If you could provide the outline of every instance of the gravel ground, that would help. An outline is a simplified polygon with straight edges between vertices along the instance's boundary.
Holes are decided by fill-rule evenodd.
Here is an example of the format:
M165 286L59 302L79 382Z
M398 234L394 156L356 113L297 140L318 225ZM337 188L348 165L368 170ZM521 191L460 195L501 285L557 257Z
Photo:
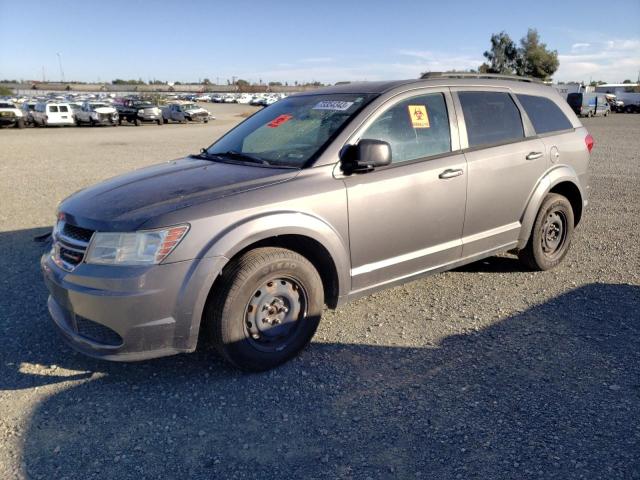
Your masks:
M272 372L246 375L228 367L209 351L132 364L103 363L74 353L57 337L46 313L46 295L37 264L43 247L31 240L52 225L55 205L70 193L106 177L198 150L239 120L238 114L252 109L235 105L212 105L218 119L206 125L0 130L0 288L0 330L3 340L0 355L0 479L184 478L211 479L323 478L544 479L640 479L640 176L640 115L616 115L583 121L597 140L592 160L592 200L568 257L558 269L544 273L522 272L512 256L504 255L366 297L334 312L326 312L314 342L299 358Z

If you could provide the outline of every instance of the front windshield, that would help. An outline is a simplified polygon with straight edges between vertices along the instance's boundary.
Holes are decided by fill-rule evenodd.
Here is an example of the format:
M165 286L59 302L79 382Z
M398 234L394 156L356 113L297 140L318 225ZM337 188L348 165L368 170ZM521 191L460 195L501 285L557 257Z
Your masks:
M293 96L277 102L253 115L206 150L207 155L224 155L230 151L262 159L270 164L301 168L354 116L372 99L374 95L362 94L320 94L316 95Z
M106 104L91 104L91 107L95 109L98 108L107 108L110 106Z
M183 104L181 106L183 110L188 110L197 109L198 107L194 104Z

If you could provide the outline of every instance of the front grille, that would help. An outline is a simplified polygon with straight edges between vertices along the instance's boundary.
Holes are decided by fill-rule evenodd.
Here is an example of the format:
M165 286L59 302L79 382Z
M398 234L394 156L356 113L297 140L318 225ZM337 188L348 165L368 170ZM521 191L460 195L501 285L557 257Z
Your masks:
M63 236L67 237L87 243L89 242L94 232L93 231L66 223L65 224L63 230Z
M76 314L75 318L76 328L78 335L82 336L92 341L105 345L114 346L120 346L123 342L122 337L115 331L103 325L80 316Z
M105 113L99 113L99 119L102 121L109 121L111 118L111 114Z
M58 233L55 234L53 240L53 259L58 266L68 271L72 270L83 261L85 253L89 245L90 240L94 231L62 222L58 226Z

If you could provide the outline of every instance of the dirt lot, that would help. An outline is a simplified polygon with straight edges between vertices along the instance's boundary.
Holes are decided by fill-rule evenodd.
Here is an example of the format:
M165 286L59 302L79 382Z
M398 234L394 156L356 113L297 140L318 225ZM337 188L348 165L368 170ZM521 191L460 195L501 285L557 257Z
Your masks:
M639 479L640 468L640 115L616 115L583 121L597 140L592 160L592 200L569 256L558 269L544 273L522 272L513 257L505 255L369 296L334 312L327 312L314 342L298 359L270 373L246 375L229 368L208 351L134 364L105 363L74 354L57 336L46 313L46 294L37 265L43 247L31 240L51 227L56 204L68 194L106 177L197 151L233 125L251 106L213 105L216 120L206 125L0 130L0 335L0 479L282 478L585 479Z

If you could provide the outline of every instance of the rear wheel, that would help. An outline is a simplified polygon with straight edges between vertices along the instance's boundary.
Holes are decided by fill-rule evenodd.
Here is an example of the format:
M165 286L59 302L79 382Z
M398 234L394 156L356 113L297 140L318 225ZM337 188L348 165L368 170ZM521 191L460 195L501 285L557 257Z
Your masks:
M137 116L134 121L134 122L136 126L140 126L142 123L142 122Z
M162 123L164 123L162 119L158 119L157 121L157 125L160 126L164 124Z
M220 354L233 364L244 369L258 371L270 369L290 359L306 346L313 336L319 323L324 302L324 293L321 279L315 268L307 259L292 251L280 248L257 248L234 260L224 269L216 291L212 292L205 313L205 326L214 345Z
M573 235L574 227L574 216L572 206L566 197L556 194L547 194L540 208L533 226L527 245L518 254L520 261L530 269L542 271L551 269L558 265L564 258L568 252Z
M17 120L16 124L16 128L21 129L25 128L25 122L23 118L21 118Z

